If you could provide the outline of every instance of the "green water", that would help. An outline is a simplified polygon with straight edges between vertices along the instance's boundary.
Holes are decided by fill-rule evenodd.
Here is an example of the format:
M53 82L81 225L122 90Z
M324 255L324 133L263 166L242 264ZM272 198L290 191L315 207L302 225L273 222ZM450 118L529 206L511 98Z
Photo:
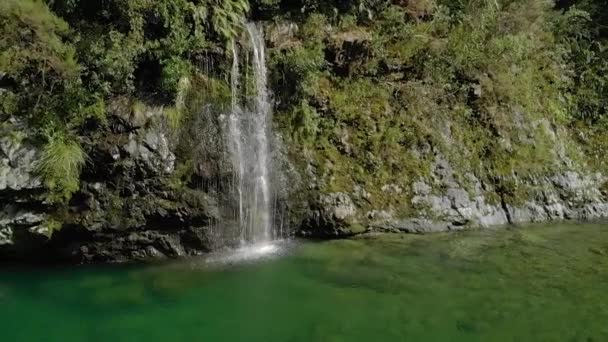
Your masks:
M20 269L2 269L0 275L0 324L2 341L364 341L608 341L608 224L578 224L426 236L387 235L363 240L293 244L282 255L244 263L220 264L200 260L153 266L74 267L54 270Z

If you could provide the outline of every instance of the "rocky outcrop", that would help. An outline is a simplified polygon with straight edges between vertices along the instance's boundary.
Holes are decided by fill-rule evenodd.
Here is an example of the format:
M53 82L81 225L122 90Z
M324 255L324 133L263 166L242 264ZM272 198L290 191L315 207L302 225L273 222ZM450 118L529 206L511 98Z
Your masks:
M222 218L216 197L193 184L176 186L176 158L168 135L162 124L153 124L162 113L151 111L144 119L111 114L106 128L96 127L93 134L84 137L89 160L81 176L80 189L66 205L51 205L45 201L45 190L35 171L40 150L24 136L3 135L0 141L0 259L60 260L74 262L114 262L181 257L202 254L219 247L217 222ZM380 189L386 197L408 197L409 205L414 210L407 215L397 214L393 207L370 209L364 205L372 196L362 185L357 186L350 192L319 193L312 183L306 196L287 184L302 183L298 173L289 162L278 167L286 170L279 197L284 203L281 210L289 211L287 225L299 227L300 236L316 238L344 238L371 231L414 233L418 234L532 222L573 219L584 220L608 217L608 203L602 188L608 179L600 174L566 171L550 176L523 179L514 177L518 187L528 189L519 199L471 174L459 177L445 158L437 154L430 176L412 183L411 190L395 184L386 184ZM24 131L12 127L11 131ZM205 180L211 176L205 172Z
M114 112L110 119L109 130L101 140L93 144L88 152L92 164L83 171L80 191L73 196L63 229L54 237L50 247L54 253L68 259L89 262L114 262L195 255L208 251L212 248L211 228L218 215L213 199L201 189L196 187L176 186L174 173L176 158L171 148L167 132L162 124L162 110L151 108L142 115L125 117Z
M51 230L46 225L45 221L46 215L43 213L37 213L34 211L25 210L16 205L12 205L8 204L3 207L0 213L0 249L4 249L19 254L25 253L33 248L41 245L48 240Z
M563 220L588 220L608 217L608 205L601 195L597 187L601 182L599 175L592 175L582 176L578 173L570 171L554 177L534 180L535 184L539 189L538 195L519 204L499 203L491 203L487 198L491 196L499 199L500 194L486 192L479 186L470 192L458 186L449 187L442 193L417 192L413 200L417 204L427 206L421 212L424 216L420 218L404 220L392 220L370 226L374 229L415 233L436 232L476 227L483 228L502 225ZM419 182L416 187L430 188L425 183ZM562 182L567 179L566 183Z
M15 123L10 128L11 134L4 134L0 140L0 259L63 260L73 262L113 262L153 258L176 257L199 254L210 250L213 246L211 227L217 219L218 214L213 198L197 187L176 187L174 177L176 158L171 149L170 142L161 120L162 110L151 108L141 115L125 115L112 108L106 126L96 126L83 136L82 144L86 149L88 161L82 172L80 190L73 195L69 203L46 203L46 191L36 173L36 163L40 155L39 149L26 138L27 129Z
M309 217L305 221L301 234L305 236L343 238L370 231L414 233L419 234L527 223L566 220L590 220L608 217L608 202L600 187L608 180L600 174L583 174L573 171L566 171L550 177L541 177L529 179L516 179L522 188L528 189L525 195L518 199L506 195L490 184L486 184L472 174L467 174L464 182L456 180L453 169L445 159L438 156L433 166L431 181L420 180L413 183L411 191L411 207L416 209L410 217L399 218L390 207L385 210L374 210L364 213L350 198L346 192L321 196L319 201L312 205ZM383 187L382 191L398 196L403 190L396 186L390 184Z
M24 141L24 138L10 132L5 129L0 140L0 191L7 191L35 190L41 188L41 180L34 174L35 162L40 158L40 153L38 149Z
M302 224L300 231L303 236L317 237L322 238L332 238L350 236L363 231L356 229L360 227L356 222L357 209L351 199L346 193L331 193L333 194L321 195L318 200L313 204L310 211Z
M47 242L52 230L47 222L48 214L48 208L42 200L43 189L40 178L35 173L36 163L40 155L40 151L28 141L26 136L18 133L20 128L16 121L12 120L6 123L1 132L0 145L0 252L9 253L13 255L25 255L33 249L38 248Z

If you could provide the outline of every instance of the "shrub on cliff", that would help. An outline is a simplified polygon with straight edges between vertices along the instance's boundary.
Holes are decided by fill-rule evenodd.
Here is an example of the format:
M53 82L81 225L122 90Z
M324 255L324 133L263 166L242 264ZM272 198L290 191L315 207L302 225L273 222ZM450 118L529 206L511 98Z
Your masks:
M447 155L458 168L501 179L513 175L536 175L554 171L559 167L550 130L572 133L583 146L584 157L577 156L576 147L566 151L570 159L583 161L590 156L601 166L608 144L604 131L608 109L608 56L605 48L607 11L601 0L561 1L558 11L551 0L294 0L226 0L116 0L96 1L74 0L3 0L0 4L0 119L15 115L27 121L41 141L56 145L43 132L54 131L73 138L60 140L72 152L85 123L92 120L103 125L106 101L119 95L166 106L166 119L174 130L192 123L192 118L205 104L214 103L213 109L230 103L225 80L230 62L225 43L234 37L251 7L253 15L274 22L296 24L288 43L273 48L269 62L279 125L295 138L292 145L297 152L306 151L318 170L322 190L345 191L364 183L377 190L385 183L395 183L407 189L412 179L429 173L431 153ZM48 187L65 186L68 194L74 187L67 183Z
M92 120L103 126L105 119L105 102L117 96L140 97L147 101L174 107L167 111L170 124L175 128L183 121L184 103L184 80L224 57L222 49L226 42L234 36L250 6L247 0L218 1L162 0L158 1L136 0L86 1L82 0L7 0L0 2L0 121L16 116L27 122L32 136L42 143L45 157L41 163L39 170L51 192L66 200L77 187L79 171L83 154L77 142L85 124ZM62 137L44 135L52 130ZM55 172L66 172L65 179L61 179ZM70 161L64 171L59 163Z
M73 108L66 108L64 101L67 96L75 96L79 91L80 83L80 67L77 62L73 45L68 41L69 27L67 23L57 17L41 2L29 0L8 0L0 2L0 97L2 114L20 116L36 124L51 121L66 121L72 113Z
M405 189L411 188L411 183L429 173L435 154L443 155L455 167L456 177L471 172L515 199L520 191L511 178L547 175L564 167L563 158L586 163L574 146L561 151L558 145L569 138L554 135L582 115L590 106L596 117L603 112L604 57L598 54L602 49L597 37L576 26L578 15L587 15L573 7L564 13L556 10L552 1L522 0L503 0L417 1L301 1L302 12L285 16L300 23L294 39L273 52L273 82L279 91L279 120L284 127L296 133L297 141L291 145L309 157L308 163L314 166L320 191L351 191L362 185L372 196L361 202L382 202L387 196L379 191L385 184L396 184ZM593 65L585 67L582 56L592 56ZM288 14L292 7L282 2L279 7ZM591 21L586 19L583 23L588 31ZM579 86L585 80L591 81L584 87ZM382 208L386 203L371 203Z

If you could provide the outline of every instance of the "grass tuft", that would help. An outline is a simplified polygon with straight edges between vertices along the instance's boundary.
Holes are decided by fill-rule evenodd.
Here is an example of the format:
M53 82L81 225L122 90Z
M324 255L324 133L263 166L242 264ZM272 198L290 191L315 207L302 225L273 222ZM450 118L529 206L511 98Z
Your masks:
M86 161L87 156L78 142L62 133L54 133L49 136L49 140L43 149L41 158L38 163L37 170L42 178L44 184L50 191L47 199L51 202L60 202L69 200L74 192L78 191L80 184L80 173Z
M168 125L171 129L171 130L176 131L180 128L184 119L184 115L183 111L176 107L166 107L163 111L166 120Z

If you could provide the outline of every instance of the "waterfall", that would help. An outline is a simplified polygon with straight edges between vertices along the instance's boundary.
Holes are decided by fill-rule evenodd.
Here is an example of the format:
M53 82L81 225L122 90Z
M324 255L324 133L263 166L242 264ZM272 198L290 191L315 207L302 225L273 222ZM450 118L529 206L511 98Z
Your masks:
M240 72L238 50L237 44L233 40L232 44L233 60L231 74L231 92L232 100L228 126L228 145L232 163L235 170L235 176L236 190L238 193L238 210L237 215L239 226L241 244L245 242L245 228L243 199L244 183L243 179L244 175L244 160L243 149L241 143L242 135L241 131L243 113L241 111L239 100Z
M232 50L233 58L231 74L232 103L226 130L227 145L234 171L234 185L238 199L238 207L235 211L241 244L246 244L267 242L273 239L272 197L270 163L270 139L269 139L272 108L267 87L267 73L265 57L265 47L263 33L257 25L250 23L246 25L247 36L250 48L240 52L237 43L232 42ZM242 86L241 77L241 56L249 57L243 68L245 72L251 69L253 74L253 86L255 90L253 94L247 94L247 78Z

